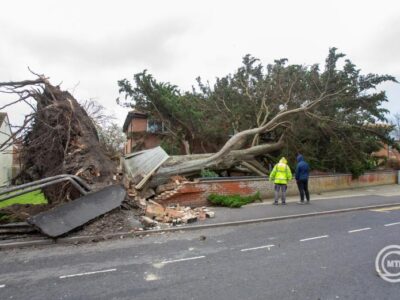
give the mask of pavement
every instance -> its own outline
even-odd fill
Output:
[[[273,201],[265,198],[263,202],[258,202],[238,208],[213,207],[212,209],[215,213],[216,217],[212,219],[208,219],[203,222],[198,222],[190,224],[192,226],[198,226],[222,223],[228,223],[263,220],[287,217],[304,216],[308,214],[313,215],[318,215],[324,213],[328,213],[337,212],[367,208],[371,206],[383,206],[400,204],[400,185],[392,185],[376,186],[364,188],[359,188],[322,193],[316,195],[311,194],[311,200],[310,204],[299,205],[300,196],[293,196],[286,198],[287,205],[283,206],[281,203],[277,206],[272,205]]]

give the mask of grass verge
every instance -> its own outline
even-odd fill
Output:
[[[43,193],[39,190],[40,191],[35,191],[22,195],[11,198],[4,201],[0,202],[0,209],[3,208],[16,204],[30,204],[34,205],[41,204],[47,204],[47,201]]]

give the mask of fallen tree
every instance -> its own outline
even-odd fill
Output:
[[[309,101],[307,105],[297,108],[289,110],[282,110],[273,118],[263,126],[242,131],[232,136],[218,152],[207,155],[202,155],[202,158],[192,159],[184,158],[184,161],[178,158],[172,165],[165,164],[159,169],[154,177],[154,182],[163,182],[169,177],[176,174],[185,175],[197,174],[200,170],[205,169],[219,170],[228,169],[237,164],[242,162],[254,160],[258,156],[280,150],[286,145],[285,141],[286,133],[292,124],[286,119],[291,115],[305,113],[321,102],[337,95],[343,92],[343,89],[329,94],[325,91],[316,99]],[[257,134],[271,132],[279,127],[283,127],[279,140],[273,143],[268,143],[246,147],[243,149],[237,149],[241,146],[245,146],[247,141],[252,138]]]
[[[18,96],[16,100],[2,106],[0,110],[19,102],[24,102],[31,106],[32,112],[26,116],[24,123],[0,147],[0,151],[16,139],[22,140],[21,152],[19,153],[22,164],[22,169],[15,181],[22,183],[60,174],[71,174],[79,176],[97,187],[109,184],[115,171],[115,165],[101,147],[96,129],[91,119],[83,108],[69,92],[61,90],[59,86],[53,86],[45,76],[38,76],[38,79],[15,82],[0,82],[0,92]],[[77,195],[69,185],[45,189],[45,193],[50,203],[75,198]]]
[[[145,71],[135,74],[132,82],[125,79],[118,82],[122,97],[116,100],[120,104],[147,113],[150,117],[163,122],[168,133],[169,140],[163,141],[178,145],[186,155],[173,157],[158,170],[154,178],[155,183],[175,174],[189,175],[198,174],[203,168],[218,171],[240,167],[249,169],[256,174],[265,174],[264,162],[273,163],[277,161],[280,155],[286,155],[293,164],[297,153],[303,153],[315,169],[330,171],[350,172],[357,176],[363,173],[375,164],[371,161],[371,153],[381,148],[383,142],[391,144],[390,127],[370,127],[365,125],[388,121],[385,115],[388,111],[381,106],[387,99],[384,91],[375,91],[378,85],[387,81],[397,82],[393,76],[373,74],[361,75],[360,70],[347,58],[342,66],[338,67],[338,61],[345,56],[331,48],[323,69],[317,64],[310,66],[287,64],[287,59],[281,59],[264,67],[256,58],[246,55],[243,59],[243,65],[234,73],[217,79],[213,87],[198,80],[198,88],[183,93],[175,86],[169,83],[159,82],[150,74]]]

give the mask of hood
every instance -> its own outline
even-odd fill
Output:
[[[282,157],[279,162],[280,163],[288,164],[287,163],[287,161],[285,157]]]
[[[303,156],[301,154],[297,156],[297,162],[300,162],[304,160]]]

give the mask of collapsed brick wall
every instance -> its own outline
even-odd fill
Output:
[[[229,195],[230,194],[248,195],[253,194],[259,191],[263,200],[271,200],[273,197],[273,184],[263,177],[253,177],[249,179],[244,178],[234,179],[207,180],[196,182],[184,182],[168,197],[164,197],[157,202],[163,204],[175,204],[179,203],[181,205],[195,207],[205,206],[209,205],[207,198],[212,193]],[[367,173],[361,176],[357,179],[353,179],[350,174],[311,176],[309,182],[309,188],[311,193],[318,193],[337,190],[369,186],[380,185],[393,184],[397,182],[397,171],[387,171],[385,172],[379,172]],[[288,183],[288,195],[298,195],[295,179]]]

